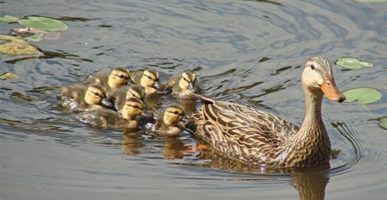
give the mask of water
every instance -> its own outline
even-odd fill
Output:
[[[271,1],[131,1],[29,1],[15,0],[0,2],[0,13],[18,16],[39,15],[63,19],[70,28],[57,40],[34,43],[46,53],[46,58],[18,60],[2,55],[0,73],[10,71],[17,74],[18,78],[6,81],[0,80],[0,148],[1,152],[0,189],[1,199],[188,199],[322,199],[325,194],[325,199],[387,199],[387,173],[386,131],[377,126],[376,118],[387,115],[386,79],[387,23],[387,3],[368,4],[346,1],[281,2]],[[179,139],[168,140],[124,134],[118,131],[102,131],[89,128],[79,123],[71,116],[55,109],[54,87],[80,80],[85,75],[101,68],[125,65],[144,66],[149,65],[165,74],[172,74],[193,68],[200,78],[199,83],[205,95],[220,99],[260,106],[299,124],[303,118],[303,95],[300,84],[301,65],[308,56],[325,55],[333,61],[340,56],[353,56],[375,63],[375,68],[349,71],[335,67],[336,82],[342,90],[363,86],[376,88],[385,95],[378,102],[364,106],[323,101],[323,114],[333,147],[340,150],[338,158],[331,161],[332,170],[328,171],[307,172],[290,175],[276,174],[267,175],[240,170],[231,162],[214,156],[207,158],[196,155],[183,155],[183,151],[196,142],[186,131]],[[1,35],[19,25],[1,23]]]

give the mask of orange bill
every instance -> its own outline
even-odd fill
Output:
[[[346,99],[344,95],[339,91],[333,79],[331,81],[328,77],[326,80],[325,78],[321,86],[321,89],[326,97],[330,100],[335,101],[342,102]]]

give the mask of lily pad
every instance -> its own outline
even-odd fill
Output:
[[[0,75],[0,77],[1,80],[7,80],[12,79],[17,77],[18,76],[14,73],[10,72],[6,72]]]
[[[368,62],[360,61],[359,59],[350,57],[340,57],[336,62],[336,64],[342,67],[352,69],[359,69],[365,67],[369,68],[374,66],[373,65],[373,64]]]
[[[25,40],[33,42],[37,42],[41,41],[44,37],[45,34],[43,33],[37,33],[33,35],[28,37],[24,38]]]
[[[25,56],[37,56],[35,57],[42,55],[42,53],[35,47],[31,45],[27,42],[26,41],[12,36],[4,35],[0,35],[0,40],[7,41],[4,43],[0,44],[0,53],[6,54],[14,56],[20,55]]]
[[[378,90],[371,88],[355,88],[343,92],[344,96],[346,97],[346,101],[344,102],[351,102],[358,101],[359,103],[364,105],[367,104],[377,101],[382,97],[382,95]]]
[[[7,15],[3,15],[5,16],[1,16],[0,19],[1,22],[11,23],[14,22],[18,22],[18,21],[20,18],[13,16]]]
[[[383,117],[378,119],[379,123],[379,125],[383,128],[387,130],[387,116],[385,117]]]
[[[63,31],[67,30],[68,26],[64,23],[61,21],[49,18],[43,17],[35,17],[31,16],[26,19],[22,19],[17,22],[27,27],[33,28],[45,31],[49,31],[53,32],[58,31]]]

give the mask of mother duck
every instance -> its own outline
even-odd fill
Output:
[[[250,107],[229,102],[212,100],[205,97],[201,97],[204,103],[200,111],[192,115],[190,119],[196,127],[194,134],[217,150],[230,158],[235,159],[247,164],[268,168],[301,168],[317,166],[324,167],[329,167],[329,163],[331,147],[329,138],[321,116],[321,109],[322,99],[324,95],[330,100],[334,101],[343,102],[346,98],[337,88],[334,79],[330,62],[326,58],[317,56],[310,58],[306,61],[302,75],[302,84],[305,95],[305,117],[301,127],[278,117],[270,113],[254,109]]]

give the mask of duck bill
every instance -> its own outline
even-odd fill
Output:
[[[325,79],[324,79],[322,84],[321,87],[320,87],[324,94],[329,100],[334,101],[342,102],[346,99],[344,95],[340,92],[335,83],[333,79],[327,79],[329,78]]]
[[[103,98],[101,103],[108,108],[113,108],[113,106],[112,102],[107,99],[108,98]]]
[[[188,86],[188,89],[189,91],[194,93],[195,91],[196,93],[196,90],[193,84],[194,83],[190,83]]]
[[[154,84],[154,88],[158,89],[156,90],[161,90],[162,89],[161,85],[159,81],[156,81]]]

